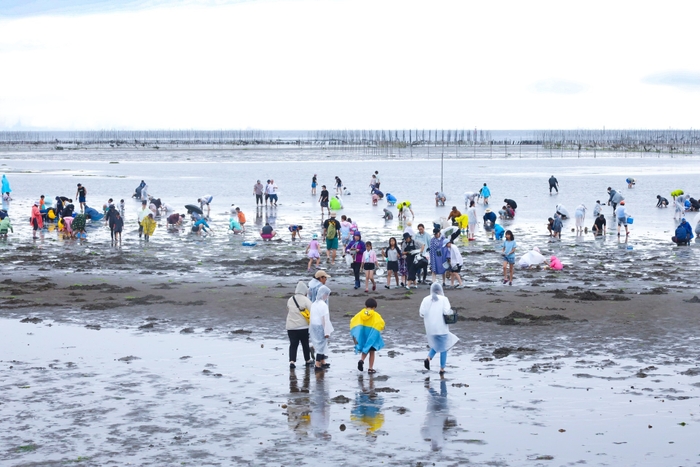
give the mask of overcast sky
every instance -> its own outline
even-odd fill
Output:
[[[179,0],[1,0],[0,5],[0,129],[26,128],[47,129],[310,129],[455,128],[510,129],[585,128],[700,128],[700,68],[697,25],[700,2],[588,1],[584,2],[428,0]]]

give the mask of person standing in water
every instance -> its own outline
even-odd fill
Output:
[[[87,192],[86,188],[79,183],[77,185],[76,199],[77,197],[79,202],[81,213],[82,211],[83,213],[86,202],[86,196]]]
[[[322,217],[324,213],[324,207],[327,211],[330,216],[329,199],[329,193],[325,185],[321,185],[322,190],[319,198],[319,202],[321,207]]]
[[[373,374],[377,372],[374,368],[375,352],[383,348],[384,344],[381,334],[385,326],[384,319],[375,311],[378,305],[376,299],[370,298],[365,301],[365,307],[353,317],[350,323],[350,332],[355,344],[355,354],[360,353],[361,357],[356,366],[361,373],[364,369],[364,361],[369,354],[369,366],[368,373]]]
[[[558,192],[558,186],[559,188],[558,180],[552,175],[549,179],[549,191],[551,196],[552,190],[553,189],[555,189],[557,194]]]
[[[328,357],[328,342],[330,335],[334,330],[333,326],[330,320],[328,301],[331,291],[327,286],[324,285],[319,288],[310,310],[309,333],[310,339],[315,349],[316,354],[315,371],[321,371],[331,366],[326,361]]]
[[[264,187],[259,179],[258,181],[257,179],[257,183],[254,185],[253,190],[256,200],[256,206],[257,208],[258,204],[262,207],[263,203],[263,197]]]
[[[491,194],[490,190],[486,183],[484,183],[482,188],[480,190],[480,194],[483,199],[483,203],[484,205],[488,205]]]
[[[312,178],[311,189],[312,187],[311,193],[312,195],[316,195],[317,179],[317,174],[314,174]]]
[[[426,370],[430,370],[430,363],[432,359],[436,354],[440,353],[440,374],[445,374],[447,355],[447,351],[455,345],[459,340],[454,334],[450,333],[449,328],[444,319],[443,315],[450,315],[454,313],[448,298],[444,296],[443,287],[438,283],[432,283],[430,290],[430,295],[424,298],[420,305],[419,316],[423,318],[428,342],[430,350],[424,362],[424,366]]]

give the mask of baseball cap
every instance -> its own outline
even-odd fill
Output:
[[[319,279],[323,277],[330,278],[332,277],[324,271],[320,270],[322,271],[318,271],[314,274],[314,278]]]

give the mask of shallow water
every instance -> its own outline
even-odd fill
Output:
[[[422,369],[423,347],[418,345],[381,350],[377,359],[378,373],[373,377],[356,371],[356,360],[341,336],[333,342],[330,355],[331,369],[319,375],[302,368],[287,370],[287,340],[264,338],[255,333],[234,335],[195,329],[193,334],[151,333],[125,329],[92,330],[56,323],[26,324],[4,319],[0,321],[0,334],[5,350],[0,371],[2,410],[0,445],[6,466],[63,465],[67,462],[131,465],[318,465],[383,464],[390,465],[571,465],[688,465],[697,463],[699,369],[692,363],[668,362],[662,356],[641,361],[606,355],[583,355],[559,342],[549,351],[528,348],[501,359],[493,358],[493,347],[462,341],[450,354],[446,378]]]
[[[384,247],[390,236],[401,236],[396,221],[385,222],[381,218],[383,203],[372,207],[367,186],[374,169],[380,172],[383,191],[412,202],[415,215],[414,227],[422,221],[429,229],[433,220],[447,215],[450,205],[464,206],[462,193],[476,190],[487,181],[493,194],[490,208],[497,210],[507,196],[520,204],[515,220],[503,222],[517,237],[520,254],[538,245],[544,254],[559,255],[570,274],[533,273],[517,274],[515,286],[543,280],[550,282],[649,280],[649,286],[683,286],[682,273],[697,269],[696,246],[677,248],[670,241],[675,225],[672,209],[654,209],[657,193],[670,198],[669,191],[680,187],[692,195],[700,169],[696,159],[633,158],[575,159],[568,158],[446,159],[444,165],[444,190],[448,197],[447,207],[435,208],[433,193],[440,185],[440,160],[414,159],[396,160],[347,151],[332,151],[320,160],[279,160],[287,157],[297,159],[293,151],[259,149],[242,156],[245,151],[140,151],[8,152],[0,154],[0,167],[12,182],[14,200],[9,207],[16,231],[0,248],[12,252],[11,268],[27,267],[35,245],[51,262],[49,267],[71,268],[60,261],[66,254],[98,258],[103,270],[140,269],[168,274],[217,273],[248,278],[295,275],[305,272],[304,250],[312,232],[320,232],[321,215],[316,197],[310,195],[310,178],[315,172],[329,187],[337,174],[352,194],[343,197],[345,207],[340,213],[354,218],[367,240]],[[89,229],[89,240],[85,246],[56,239],[55,232],[48,231],[34,243],[26,220],[32,203],[40,194],[73,196],[76,183],[82,183],[88,188],[88,204],[99,209],[109,197],[127,201],[126,223],[123,244],[115,250],[109,249],[109,234],[102,224]],[[163,221],[148,245],[137,240],[136,210],[140,204],[129,197],[142,178],[149,182],[149,192],[179,210],[203,194],[212,194],[213,235],[198,237],[184,231],[166,231]],[[569,231],[575,221],[565,221],[563,240],[551,242],[544,224],[560,202],[572,213],[580,202],[589,208],[586,225],[592,225],[592,211],[596,199],[607,200],[607,185],[623,191],[629,212],[635,219],[629,239],[617,238],[614,227],[604,239],[594,239],[590,234],[578,237]],[[487,240],[480,227],[476,242],[461,242],[468,270],[465,274],[468,283],[493,282],[499,277],[500,259],[493,242]],[[279,187],[280,207],[256,210],[251,188],[256,179],[274,178]],[[241,236],[227,234],[228,209],[232,203],[242,208],[248,220],[248,234]],[[242,248],[242,240],[259,240],[256,232],[267,220],[280,232],[282,241]],[[291,243],[286,228],[291,223],[304,225],[304,241]],[[561,194],[549,196],[547,180],[553,173],[560,180]],[[637,187],[628,190],[624,180],[628,175],[637,179]],[[606,206],[609,227],[613,227],[612,209]],[[695,226],[697,213],[687,213],[688,220]],[[335,269],[345,276],[345,269],[337,265]],[[478,205],[479,216],[483,215],[484,205]]]

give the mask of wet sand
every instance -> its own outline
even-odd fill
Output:
[[[340,278],[332,281],[331,316],[336,328],[330,351],[331,369],[318,376],[302,367],[289,371],[284,319],[294,280],[271,277],[251,283],[223,277],[173,279],[155,275],[102,275],[97,271],[49,274],[38,272],[0,276],[2,360],[0,368],[2,411],[0,446],[8,465],[175,465],[358,465],[571,465],[688,465],[698,460],[700,348],[696,336],[700,302],[688,289],[531,286],[505,287],[491,285],[446,292],[462,319],[451,329],[462,339],[450,354],[445,378],[421,368],[426,349],[422,323],[416,311],[428,288],[409,293],[401,288],[374,293],[386,322],[386,348],[379,353],[376,376],[359,375],[347,325],[366,297]]]

